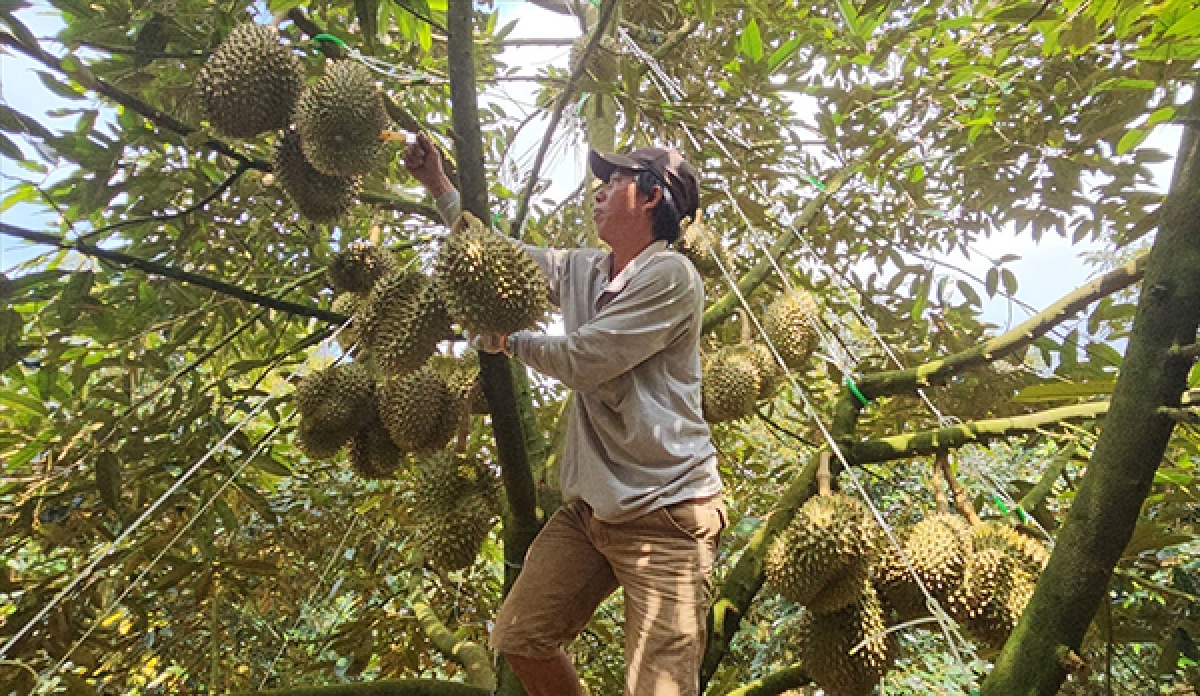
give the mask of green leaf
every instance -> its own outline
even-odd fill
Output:
[[[15,161],[23,161],[25,158],[23,153],[19,147],[12,140],[2,133],[0,133],[0,156],[6,157]]]
[[[768,59],[767,64],[768,73],[773,74],[779,67],[785,63],[796,53],[804,41],[800,38],[793,38],[779,46],[771,55]]]
[[[758,62],[762,60],[763,56],[763,46],[760,32],[756,19],[751,19],[743,31],[739,43],[739,50],[741,54],[747,56],[752,62]]]
[[[1162,107],[1151,113],[1146,124],[1146,128],[1150,128],[1161,123],[1168,122],[1174,117],[1176,110],[1174,107]]]
[[[1131,539],[1122,553],[1122,558],[1131,558],[1147,551],[1155,551],[1192,540],[1194,536],[1187,534],[1169,533],[1165,526],[1155,521],[1142,519],[1138,521]]]
[[[1000,277],[999,268],[995,267],[991,267],[987,272],[985,276],[985,290],[989,297],[995,297],[999,287]]]
[[[695,0],[694,6],[698,17],[705,23],[712,22],[715,10],[715,4],[714,0]]]
[[[1060,381],[1031,385],[1021,390],[1013,399],[1018,402],[1030,403],[1076,399],[1086,397],[1111,394],[1115,384],[1115,379],[1109,380],[1096,380],[1080,382],[1064,382]]]
[[[0,203],[0,213],[7,211],[17,204],[29,202],[37,198],[38,192],[36,188],[31,182],[21,181],[12,186],[11,192]]]
[[[1121,155],[1126,154],[1141,144],[1149,134],[1149,130],[1141,128],[1136,128],[1128,130],[1116,145],[1116,154]]]
[[[1001,278],[1005,289],[1005,293],[1010,296],[1014,296],[1017,292],[1018,284],[1016,276],[1010,269],[1001,269]]]
[[[42,71],[38,71],[37,73],[42,83],[52,92],[58,96],[68,99],[75,100],[83,99],[86,96],[80,91],[65,82],[61,81],[52,74]]]
[[[110,451],[106,451],[98,454],[95,465],[95,481],[101,499],[107,507],[114,511],[119,511],[121,492],[121,466],[120,461],[116,454]]]
[[[1171,25],[1163,35],[1164,38],[1190,38],[1200,36],[1200,8],[1195,8]]]
[[[967,303],[972,306],[979,307],[982,305],[981,299],[970,283],[962,280],[957,280],[956,285],[959,291],[964,297]]]

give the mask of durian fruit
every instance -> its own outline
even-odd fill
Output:
[[[699,273],[706,277],[717,278],[721,277],[721,266],[732,273],[731,260],[726,249],[720,243],[720,236],[698,218],[684,229],[675,244],[675,248],[692,262]]]
[[[441,571],[461,570],[472,564],[493,525],[495,517],[497,485],[494,475],[479,458],[457,454],[449,450],[442,450],[419,457],[412,473],[414,506],[413,511],[417,524],[416,543],[425,558]]]
[[[403,461],[403,451],[392,442],[389,432],[377,418],[357,432],[350,442],[348,453],[350,464],[361,477],[372,480],[392,478]]]
[[[711,423],[719,423],[738,419],[752,413],[762,390],[762,382],[753,350],[747,345],[724,346],[705,361],[702,371],[702,409],[705,420]]]
[[[1038,541],[999,521],[986,521],[972,528],[972,545],[976,553],[988,549],[998,549],[1012,556],[1024,571],[1036,577],[1044,568],[1049,559],[1049,551]]]
[[[427,365],[405,376],[390,379],[379,387],[379,411],[381,419],[395,444],[405,452],[416,452],[442,449],[456,433],[466,405],[464,399],[452,390],[445,377]]]
[[[357,344],[361,335],[361,328],[362,322],[361,311],[365,301],[363,297],[356,293],[342,293],[335,297],[330,308],[333,312],[351,317],[353,321],[339,332],[336,337],[337,344],[345,351]]]
[[[197,75],[196,83],[203,108],[214,130],[221,135],[240,138],[249,138],[270,130],[278,130],[287,126],[303,85],[303,71],[300,62],[288,47],[281,44],[278,33],[273,27],[248,22],[236,26],[212,54]]]
[[[489,407],[482,390],[478,352],[468,349],[460,358],[436,355],[429,359],[428,365],[443,375],[454,393],[466,403],[469,413],[477,415],[489,414]]]
[[[317,460],[325,460],[333,458],[352,435],[352,431],[346,429],[330,430],[317,429],[302,421],[296,430],[295,439],[296,446],[309,458]]]
[[[343,431],[347,432],[346,439],[374,416],[376,404],[375,397],[375,383],[365,366],[357,362],[348,362],[335,365],[300,379],[295,391],[296,407],[300,414],[302,423],[307,430],[333,433]]]
[[[321,173],[312,166],[303,154],[299,133],[289,129],[280,141],[275,157],[274,173],[288,197],[303,216],[315,222],[331,222],[341,217],[354,203],[360,190],[360,179],[356,177],[331,176]]]
[[[375,283],[361,312],[361,340],[379,367],[389,376],[401,376],[422,366],[435,351],[437,343],[450,337],[450,319],[429,278],[418,272],[399,271],[386,276]]]
[[[819,334],[814,326],[820,315],[816,302],[810,293],[800,288],[790,292],[786,292],[769,305],[763,317],[763,328],[772,345],[774,345],[785,365],[792,370],[806,369],[809,359],[819,344]]]
[[[398,265],[394,255],[388,250],[365,241],[356,241],[335,255],[326,270],[327,279],[330,287],[337,293],[369,293],[378,280],[397,271]]]
[[[895,662],[896,644],[894,634],[883,635],[886,627],[882,606],[873,588],[866,583],[863,593],[857,601],[837,611],[829,613],[808,612],[799,620],[797,628],[797,652],[807,674],[830,696],[870,696],[881,678]],[[865,644],[856,652],[851,651],[865,640]]]
[[[998,548],[987,548],[972,555],[965,565],[963,582],[948,602],[952,616],[963,624],[981,645],[996,650],[1001,649],[1026,607],[1033,593],[1036,577],[1027,572],[1012,554]]]
[[[905,543],[905,554],[928,591],[940,602],[945,602],[951,592],[957,589],[962,580],[966,563],[973,552],[969,525],[960,517],[950,514],[937,514],[923,520],[912,527]]]
[[[765,576],[785,599],[805,605],[811,611],[820,612],[836,611],[856,601],[868,582],[872,565],[879,552],[878,528],[868,509],[858,500],[839,493],[812,497],[802,505],[791,523],[769,548],[765,560]]]
[[[383,164],[386,152],[381,136],[388,122],[383,98],[369,69],[356,61],[342,60],[329,64],[324,75],[303,90],[296,105],[295,124],[301,135],[304,152],[310,163],[320,172],[335,176],[352,176],[367,173]]]
[[[489,333],[508,334],[533,327],[542,320],[549,306],[547,284],[539,266],[530,254],[516,242],[486,227],[470,213],[464,212],[454,224],[434,261],[434,275],[439,292],[451,317],[467,331],[477,334]]]
[[[759,401],[770,399],[777,393],[786,375],[767,345],[753,342],[750,346],[750,354],[756,367],[760,381],[760,386],[758,396]]]
[[[881,553],[876,563],[872,568],[872,582],[886,608],[894,610],[900,623],[930,615],[925,599],[912,577],[900,553],[905,546],[911,527],[894,528],[893,535],[900,547],[893,545],[889,540],[881,545]]]

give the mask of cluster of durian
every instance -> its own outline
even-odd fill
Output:
[[[600,42],[589,55],[584,70],[595,82],[608,83],[618,80],[620,73],[619,47],[613,40],[603,36]],[[573,68],[587,43],[591,38],[589,34],[585,34],[576,39],[572,45],[569,56],[569,65]]]
[[[362,175],[383,164],[385,149],[382,136],[388,120],[385,104],[369,69],[355,61],[344,60],[331,63],[323,76],[305,87],[303,66],[274,28],[249,22],[236,26],[198,72],[196,83],[203,109],[214,131],[228,137],[249,138],[270,131],[285,130],[275,154],[274,173],[290,200],[305,217],[320,222],[334,221],[348,210],[358,195]]]
[[[819,344],[820,335],[815,327],[820,318],[820,310],[813,296],[803,289],[795,289],[781,295],[769,305],[763,316],[763,330],[785,365],[792,370],[803,370],[807,368],[809,360]]]
[[[811,497],[798,511],[795,518],[770,546],[765,561],[765,576],[784,598],[804,605],[808,609],[800,620],[795,648],[809,676],[828,693],[844,696],[867,696],[894,662],[896,649],[895,636],[885,635],[885,610],[870,580],[881,549],[881,536],[868,508],[859,501],[839,493]]]
[[[755,404],[775,396],[784,375],[769,348],[759,343],[742,343],[723,347],[712,354],[704,356],[702,363],[702,407],[704,418],[712,424],[736,420],[754,412]]]
[[[295,405],[301,419],[296,434],[296,445],[308,456],[314,459],[331,459],[349,443],[349,458],[353,467],[364,477],[373,479],[389,477],[400,466],[402,453],[391,441],[379,417],[378,389],[374,378],[364,363],[350,362],[335,365],[300,379],[295,391]]]
[[[536,326],[544,317],[549,308],[548,288],[537,262],[519,243],[488,227],[469,212],[464,212],[453,225],[434,262],[434,280],[449,316],[465,330],[477,334],[508,334]]]
[[[1029,602],[1037,578],[1048,559],[1048,552],[1041,544],[999,521],[987,521],[972,527],[959,516],[944,513],[929,517],[900,533],[904,554],[925,587],[956,621],[960,622],[984,648],[1000,649]],[[874,570],[875,583],[888,606],[896,612],[898,620],[904,621],[928,615],[925,597],[898,552],[885,552]]]
[[[413,501],[413,516],[416,523],[416,543],[424,558],[440,571],[445,572],[464,569],[471,566],[494,524],[497,505],[498,482],[494,474],[480,458],[444,449],[419,457],[411,473]]]
[[[675,243],[675,249],[689,259],[700,274],[706,277],[718,278],[722,276],[722,267],[732,273],[731,259],[726,249],[721,244],[720,236],[700,219],[695,219],[683,229],[680,236]]]

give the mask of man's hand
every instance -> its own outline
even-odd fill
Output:
[[[489,353],[503,353],[511,357],[506,349],[507,335],[503,334],[493,333],[473,334],[467,333],[468,344],[477,351]]]
[[[434,198],[438,197],[451,190],[452,186],[444,172],[439,151],[427,134],[419,133],[416,137],[416,141],[411,143],[404,149],[403,162],[406,170],[424,186]]]

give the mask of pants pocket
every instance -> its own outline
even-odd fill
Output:
[[[672,527],[687,537],[696,541],[711,542],[718,538],[725,523],[722,503],[719,498],[701,501],[685,501],[661,508],[661,513]]]

